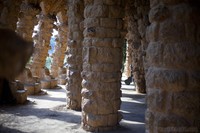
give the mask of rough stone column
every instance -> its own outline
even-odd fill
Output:
[[[82,86],[83,86],[82,93],[82,125],[85,130],[94,131],[98,131],[111,130],[117,126],[122,117],[118,110],[120,109],[121,101],[120,99],[121,95],[121,78],[122,56],[122,48],[124,44],[124,36],[122,36],[121,32],[123,28],[123,22],[124,10],[122,0],[108,1],[85,1],[85,5],[84,16],[85,17],[84,24],[85,30],[84,28],[83,57],[83,66],[82,79],[83,77]]]
[[[55,51],[53,55],[53,62],[51,66],[51,72],[52,76],[56,78],[57,76],[58,78],[58,71],[60,67],[64,67],[63,66],[65,56],[65,52],[67,47],[67,37],[68,27],[67,27],[68,25],[67,12],[65,11],[58,13],[57,17],[59,22],[58,27],[58,41],[55,47]]]
[[[128,0],[126,4],[126,12],[128,24],[128,33],[127,38],[128,42],[130,45],[132,52],[132,58],[133,74],[134,80],[136,84],[136,91],[140,93],[144,93],[146,92],[145,75],[143,61],[143,48],[141,42],[141,37],[138,28],[138,18],[140,17],[136,11],[141,9],[137,9],[137,3],[141,1],[133,0]]]
[[[38,6],[32,3],[27,3],[29,2],[25,1],[21,4],[21,8],[18,21],[17,26],[17,33],[25,39],[32,42],[33,41],[32,36],[34,28],[34,27],[37,23],[37,20],[36,15],[39,14],[40,10],[39,11],[39,6],[37,7]]]
[[[142,66],[139,67],[142,67],[144,72],[142,72],[146,74],[146,72],[148,68],[148,67],[146,59],[146,50],[148,46],[148,43],[146,39],[146,30],[149,25],[150,25],[149,20],[148,13],[149,15],[150,5],[150,0],[143,0],[135,2],[135,6],[137,9],[137,14],[138,18],[137,21],[138,27],[138,31],[140,35],[141,43],[141,47],[140,60],[143,61]],[[142,78],[145,78],[143,74]],[[146,88],[145,86],[144,88]]]
[[[55,19],[54,16],[48,15],[49,14],[45,15],[41,14],[39,17],[39,24],[38,28],[39,30],[34,38],[35,40],[35,49],[33,57],[33,61],[30,68],[32,68],[31,69],[33,76],[41,77],[41,73],[42,69],[45,65],[47,54],[48,56],[48,52],[50,45],[49,47],[50,41],[50,39],[52,35],[54,24],[53,24]]]
[[[10,29],[14,30],[16,29],[16,25],[17,23],[18,17],[20,10],[20,5],[22,1],[23,0],[5,0],[2,2],[4,7],[3,8],[0,15],[1,15],[0,18],[0,24],[1,22],[4,26],[4,28],[6,27]]]
[[[82,81],[81,74],[80,74],[82,70],[82,50],[83,32],[81,26],[82,28],[83,15],[84,5],[83,0],[69,0],[68,7],[69,5],[68,14],[68,30],[69,28],[68,41],[67,59],[68,67],[67,65],[68,70],[67,75],[67,82],[66,86],[67,94],[67,107],[74,110],[80,110],[81,108],[81,88],[82,90],[81,81]]]
[[[131,53],[132,52],[131,49],[130,45],[131,44],[127,43],[126,52],[126,58],[124,72],[126,76],[126,77],[130,77],[131,75],[131,62],[132,64],[131,60],[132,62]]]
[[[149,67],[146,78],[147,88],[147,108],[146,117],[147,127],[146,132],[153,133],[158,133],[185,132],[196,133],[200,131],[200,82],[200,24],[200,14],[199,1],[192,1],[166,0],[150,0],[151,9],[149,15],[149,19],[151,24],[148,28],[147,33],[147,41],[149,41],[147,52]]]

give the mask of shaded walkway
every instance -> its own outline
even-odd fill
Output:
[[[67,110],[65,106],[66,102],[65,98],[66,96],[64,86],[62,86],[62,89],[51,90],[47,90],[48,95],[36,96],[29,96],[29,101],[26,105],[9,107],[9,106],[0,107],[0,133],[61,133],[65,132],[70,133],[86,133],[86,131],[82,130],[81,125],[81,112],[69,110]],[[120,123],[121,126],[116,130],[111,132],[114,133],[145,133],[144,114],[146,108],[145,101],[145,95],[135,93],[133,84],[127,86],[122,83],[122,91],[123,95],[122,100],[121,111],[123,115],[123,119]],[[108,132],[106,133],[112,133]]]

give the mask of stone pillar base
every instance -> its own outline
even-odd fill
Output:
[[[65,85],[67,81],[66,79],[58,79],[58,84],[63,85]]]
[[[25,84],[24,87],[27,91],[28,96],[29,95],[33,95],[38,94],[41,90],[41,88],[40,83],[36,83],[34,84]]]
[[[17,104],[24,104],[27,100],[27,90],[17,90],[16,93],[16,98]]]
[[[33,95],[34,93],[35,86],[33,85],[24,85],[25,90],[27,90],[27,95]]]
[[[57,80],[56,79],[52,79],[50,80],[41,80],[41,88],[44,89],[55,89],[53,88],[57,87]]]

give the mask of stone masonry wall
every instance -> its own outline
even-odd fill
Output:
[[[81,110],[81,91],[82,87],[81,85],[82,77],[81,79],[82,63],[82,48],[83,34],[82,27],[83,15],[84,5],[83,0],[69,0],[68,7],[68,39],[67,62],[68,64],[67,69],[68,67],[67,76],[67,82],[66,86],[67,94],[67,107],[74,110]]]
[[[185,132],[196,133],[200,131],[200,89],[199,91],[200,83],[200,24],[200,10],[198,1],[162,0],[159,1],[155,0],[150,0],[151,9],[149,13],[149,19],[151,24],[148,28],[147,33],[147,40],[149,43],[147,51],[148,62],[149,68],[146,76],[147,90],[147,104],[146,121],[147,123],[146,132],[153,133],[158,133]]]
[[[83,77],[82,86],[82,123],[84,130],[95,131],[99,131],[110,130],[116,127],[121,119],[121,114],[117,111],[120,109],[121,101],[120,99],[121,95],[121,78],[122,56],[122,48],[124,44],[124,37],[121,33],[123,26],[124,9],[122,0],[113,0],[105,1],[91,0],[89,1],[85,1],[84,19],[84,31],[83,54],[83,66],[82,79]]]

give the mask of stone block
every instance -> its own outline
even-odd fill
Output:
[[[122,7],[120,6],[109,6],[109,18],[123,18],[124,17],[124,13]]]
[[[167,20],[162,22],[161,24],[160,22],[159,35],[159,40],[162,42],[169,43],[173,43],[186,41],[185,34],[185,27],[184,23],[176,22],[172,20],[167,19]]]
[[[84,21],[84,28],[91,27],[96,27],[100,26],[100,23],[98,18],[85,18]]]
[[[24,85],[24,87],[27,91],[27,95],[33,95],[35,91],[35,86],[33,85]]]
[[[150,41],[152,42],[150,43],[155,42],[158,40],[159,34],[159,30],[160,26],[159,23],[154,22],[152,23],[151,24],[151,25],[147,27],[146,34],[146,38],[149,43]]]
[[[92,6],[88,5],[90,6],[86,6],[84,12],[84,17],[87,18],[105,17],[108,16],[108,7],[104,5],[98,5]]]
[[[106,32],[106,37],[109,38],[120,38],[121,37],[121,33],[120,30],[116,29],[107,29]],[[105,33],[104,32],[104,34],[105,34]]]
[[[108,94],[109,93],[107,93],[103,91],[100,93],[104,93],[102,94],[104,95],[97,93],[98,107],[98,115],[104,115],[113,113],[113,111],[114,111],[112,106],[110,102],[105,99],[102,100],[103,97]],[[98,96],[101,95],[103,96]]]
[[[17,90],[16,93],[16,100],[18,104],[24,104],[27,100],[27,90]]]
[[[152,7],[149,13],[149,20],[150,22],[157,21],[162,21],[168,18],[170,14],[170,12],[168,8],[166,6],[162,5],[159,5],[155,6],[153,9]]]
[[[111,47],[111,42],[112,44],[113,39],[109,38],[95,38],[93,39],[92,40],[92,46],[101,47]]]
[[[98,106],[97,102],[89,99],[83,98],[82,99],[82,109],[84,112],[88,112],[94,114],[98,114]]]
[[[168,127],[173,127],[174,129],[178,129],[180,127],[189,127],[190,123],[185,119],[181,117],[177,116],[179,115],[167,114],[168,115],[160,114],[156,114],[155,117],[156,121],[155,122],[154,128],[157,127],[158,132],[163,132],[163,128],[164,129]],[[180,131],[183,132],[185,131]]]
[[[119,48],[123,47],[124,44],[125,46],[125,40],[123,39],[115,38],[114,40],[113,38],[112,45],[114,48]]]
[[[103,27],[112,28],[116,28],[117,24],[117,20],[112,18],[100,18],[100,26]]]
[[[166,43],[163,47],[163,60],[165,60],[165,66],[172,67],[174,67],[182,69],[187,68],[189,70],[197,70],[199,68],[200,60],[200,46],[199,48],[196,44],[189,47],[187,46],[191,44],[191,42],[186,42],[184,43],[174,43],[170,44]],[[191,60],[188,60],[189,59]],[[177,63],[174,63],[175,62]]]
[[[184,92],[174,92],[172,95],[172,101],[170,101],[172,105],[172,107],[173,113],[178,115],[191,121],[192,120],[193,120],[199,116],[200,116],[199,114],[200,108],[200,96],[199,98],[200,93],[198,92],[194,92],[186,91]]]
[[[163,90],[167,90],[180,91],[186,90],[187,86],[187,76],[185,72],[180,70],[170,70],[166,69],[162,70],[158,68],[149,68],[148,73],[147,71],[146,82],[147,86],[149,86],[151,88],[158,88]]]
[[[39,94],[37,93],[41,92],[41,84],[39,83],[35,83],[34,94]]]
[[[150,42],[146,51],[147,58],[148,64],[150,64],[154,66],[162,66],[163,64],[163,55],[162,57],[163,49],[162,44],[161,44],[157,42],[151,42],[151,44]]]
[[[60,78],[62,79],[58,79],[58,84],[63,85],[65,85],[67,81],[68,80],[64,79]]]
[[[200,83],[200,72],[198,71],[192,71],[188,72],[188,89],[192,91],[199,91]]]
[[[164,91],[157,89],[149,89],[148,92],[147,102],[148,106],[150,104],[152,105],[148,107],[150,108],[148,109],[160,112],[163,111],[168,110],[172,110],[168,108],[170,108],[170,106],[166,106],[167,102],[166,104],[167,99],[171,97],[168,97],[168,93],[165,91]],[[170,102],[170,101],[171,100],[167,101]]]
[[[78,32],[73,32],[73,40],[81,40],[83,38],[82,33]]]
[[[87,117],[87,122],[90,126],[95,127],[106,127],[107,125],[108,119],[107,115],[97,115],[89,114],[87,115],[88,119]]]
[[[50,83],[51,81],[51,85],[50,89],[52,89],[56,87],[57,87],[57,79],[51,79]]]
[[[92,43],[93,39],[85,38],[84,38],[83,42],[83,46],[92,46]]]
[[[103,0],[104,4],[108,5],[112,5],[110,6],[115,5],[120,5],[122,3],[121,0]]]
[[[119,112],[117,111],[120,110],[121,102],[120,98],[118,99],[116,99],[114,100],[112,106],[113,104],[113,109],[114,113],[115,113]]]
[[[118,121],[118,114],[109,114],[108,117],[108,126],[113,126],[117,125]]]
[[[42,80],[41,81],[41,88],[44,89],[51,89],[51,82],[50,81]]]

